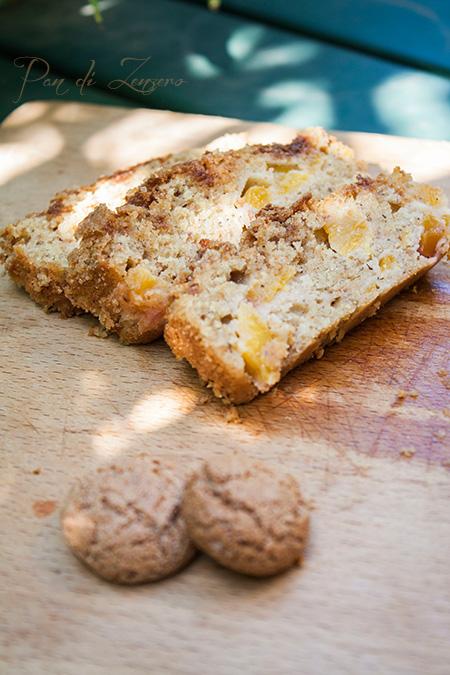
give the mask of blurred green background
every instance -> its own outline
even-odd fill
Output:
[[[168,109],[279,122],[298,127],[317,124],[336,129],[368,131],[450,140],[450,0],[385,0],[277,0],[223,0],[217,12],[208,8],[206,0],[97,0],[102,22],[95,21],[95,10],[89,0],[0,0],[0,118],[4,117],[22,101],[38,99],[60,99]],[[81,82],[91,66],[92,84],[81,89]],[[136,67],[135,77],[146,82],[129,84]],[[26,73],[33,56],[40,59]]]

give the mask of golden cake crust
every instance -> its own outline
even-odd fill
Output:
[[[8,260],[6,267],[10,277],[17,285],[25,290],[35,302],[44,308],[47,312],[58,311],[64,317],[69,317],[82,311],[74,307],[63,292],[64,276],[59,266],[48,264],[44,267],[36,265],[30,257],[18,246]],[[4,234],[8,237],[8,231]]]
[[[229,368],[223,361],[213,348],[208,345],[198,329],[190,323],[187,318],[177,314],[167,323],[164,335],[166,341],[178,359],[185,358],[197,371],[202,380],[212,388],[216,396],[237,404],[245,403],[253,399],[259,392],[249,376],[243,371]]]
[[[192,367],[196,369],[202,381],[211,388],[216,396],[236,405],[247,403],[254,399],[260,392],[245,371],[228,367],[215,350],[206,341],[199,330],[186,318],[175,311],[166,325],[164,337],[177,359],[186,359]],[[431,261],[421,270],[410,276],[381,296],[347,316],[325,331],[313,341],[298,355],[286,361],[281,372],[283,376],[318,353],[324,348],[341,339],[350,331],[368,318],[373,316],[387,302],[401,291],[414,283],[438,262],[439,258]]]

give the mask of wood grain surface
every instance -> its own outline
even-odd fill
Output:
[[[6,278],[0,279],[0,423],[1,427],[0,532],[1,564],[0,607],[0,673],[96,674],[123,673],[307,675],[448,675],[450,668],[450,453],[449,263],[441,263],[415,289],[404,293],[324,355],[291,373],[274,391],[239,409],[239,416],[206,395],[194,372],[184,363],[176,362],[162,341],[147,346],[123,347],[114,338],[100,339],[87,335],[95,320],[84,316],[66,320],[44,313]],[[181,574],[161,583],[134,588],[115,587],[97,579],[67,552],[59,531],[58,511],[72,481],[101,461],[146,450],[189,464],[235,447],[296,473],[313,508],[310,546],[303,567],[271,580],[250,580],[225,571],[201,555]],[[246,140],[286,140],[292,132],[280,127],[166,112],[35,102],[18,109],[0,129],[0,223],[5,223],[44,206],[56,189],[87,182],[99,174],[163,152],[206,143],[230,147]],[[398,163],[418,177],[450,188],[450,144],[358,134],[344,134],[360,156],[389,168]],[[418,393],[399,401],[399,390]]]

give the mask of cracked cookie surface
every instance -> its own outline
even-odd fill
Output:
[[[140,455],[130,460],[100,467],[90,475],[77,483],[70,493],[66,504],[61,515],[61,523],[65,539],[74,554],[101,577],[107,580],[125,584],[135,584],[158,580],[176,572],[190,561],[195,551],[181,513],[181,503],[186,479],[171,463],[151,458],[146,455]]]
[[[309,516],[297,482],[292,476],[278,471],[265,464],[237,454],[233,454],[205,462],[189,481],[186,487],[182,510],[191,538],[198,547],[222,565],[238,572],[254,576],[268,576],[284,571],[301,560],[308,534]]]

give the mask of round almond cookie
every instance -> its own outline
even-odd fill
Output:
[[[223,566],[238,572],[254,576],[268,576],[282,572],[300,561],[308,535],[309,515],[301,496],[297,481],[290,475],[280,472],[265,464],[237,454],[233,454],[206,461],[192,476],[186,487],[182,510],[191,538],[198,547]]]
[[[158,580],[174,573],[188,563],[193,556],[195,549],[189,537],[181,511],[181,505],[185,482],[184,476],[170,463],[141,454],[129,460],[102,466],[76,484],[70,493],[61,515],[61,524],[65,539],[74,554],[102,578],[122,584],[135,584]]]

